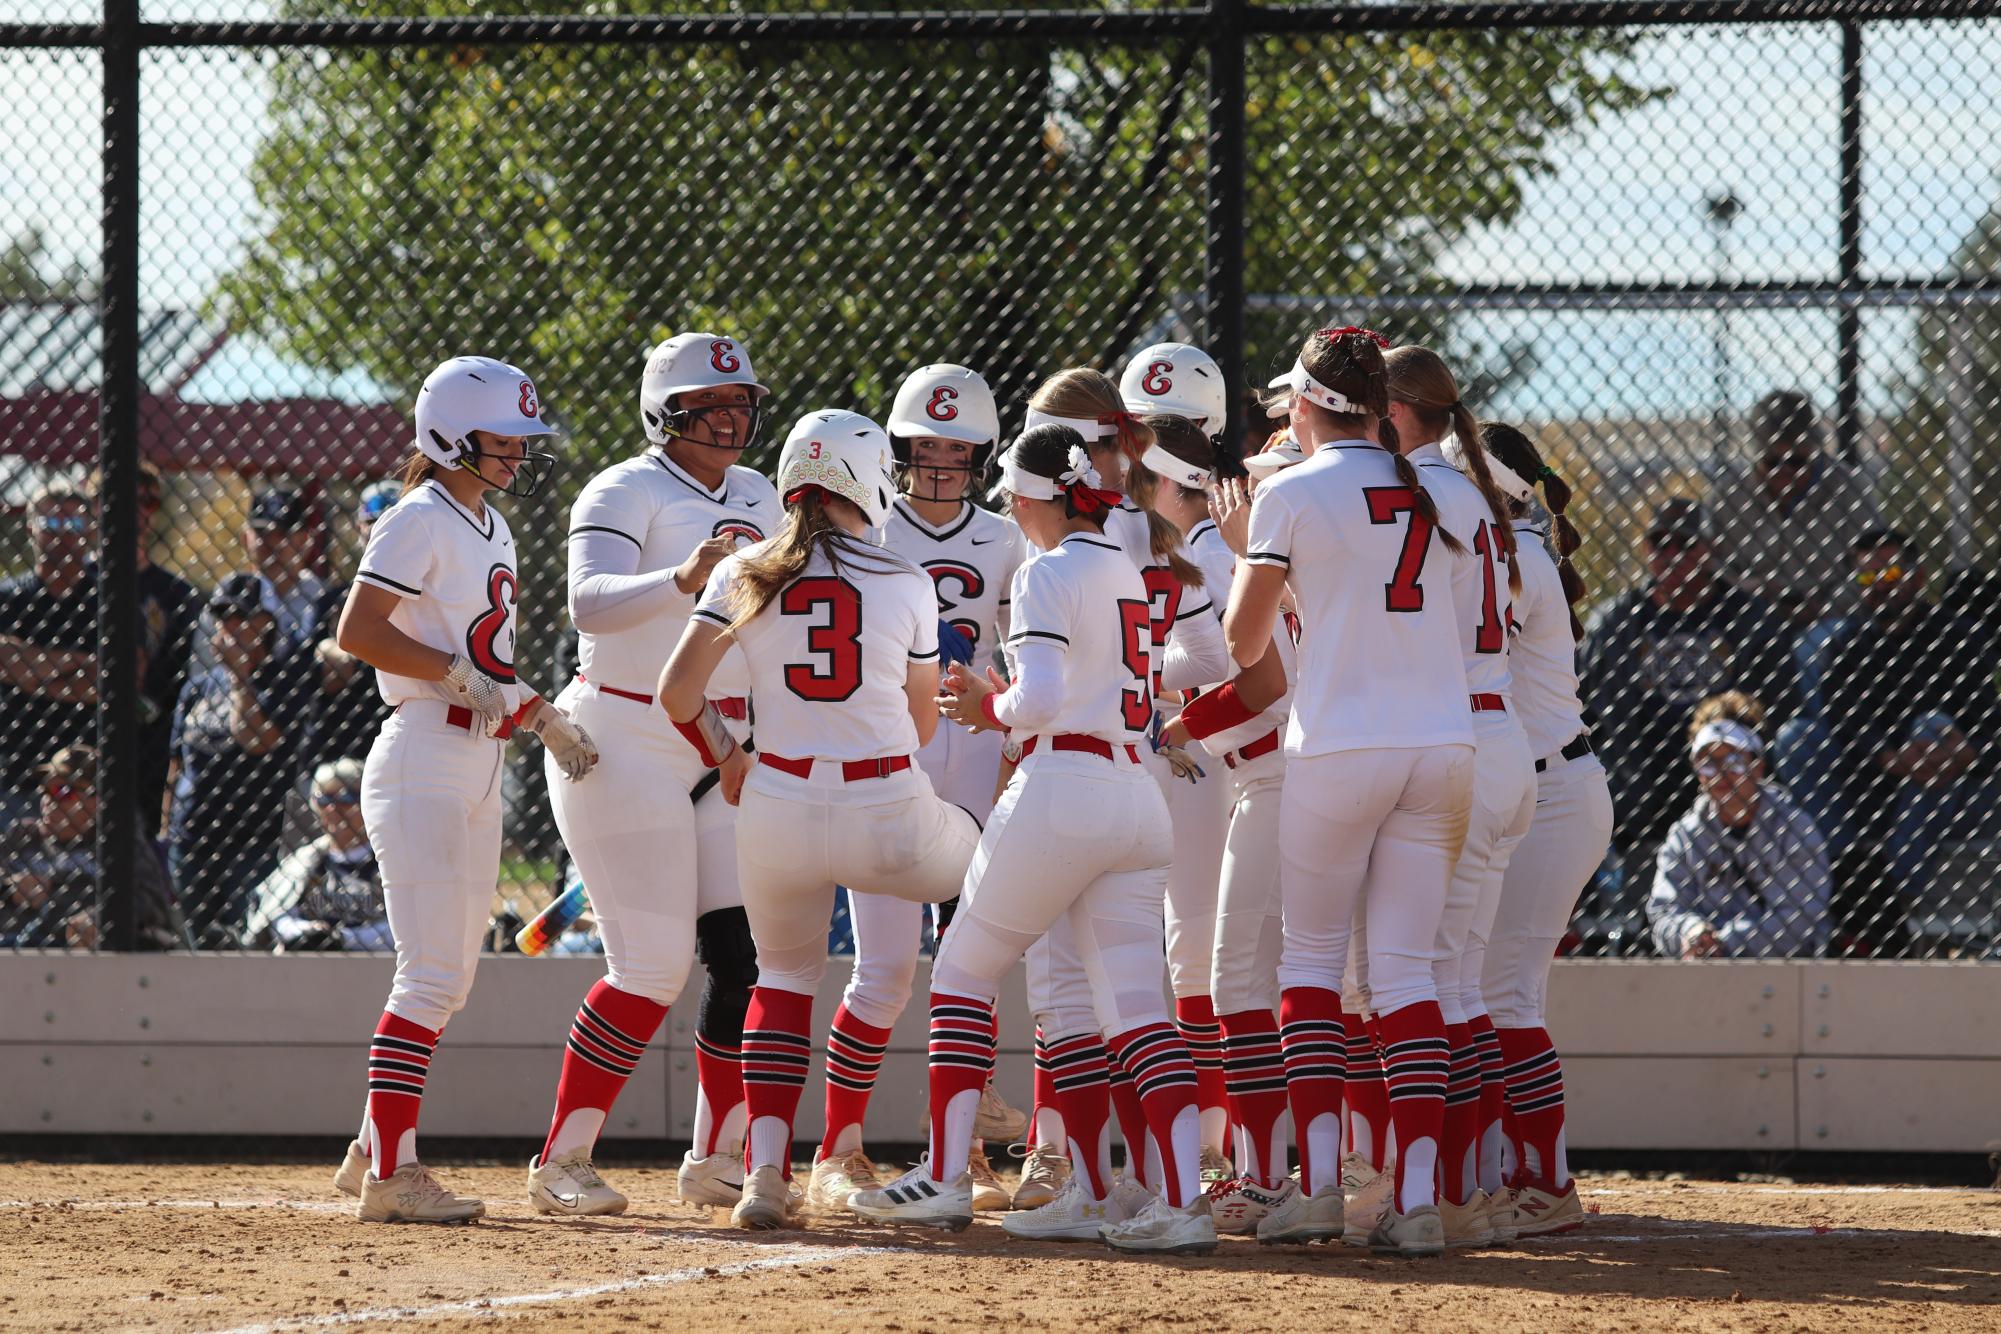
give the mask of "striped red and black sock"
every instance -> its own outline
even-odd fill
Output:
[[[991,1001],[934,992],[931,1001],[928,1051],[929,1065],[930,1132],[929,1171],[934,1182],[951,1183],[967,1170],[979,1096],[993,1069],[997,1040],[996,1016]]]
[[[1442,1202],[1466,1205],[1477,1182],[1477,1140],[1480,1084],[1478,1051],[1467,1024],[1447,1024],[1446,1029],[1449,1063],[1442,1136],[1440,1184]]]
[[[1340,1127],[1347,1040],[1342,1026],[1339,993],[1325,988],[1291,987],[1282,990],[1280,1012],[1281,1046],[1288,1097],[1299,1155],[1302,1187],[1309,1195],[1340,1186]]]
[[[890,1038],[890,1029],[867,1024],[857,1018],[842,1003],[834,1014],[827,1046],[825,1104],[825,1127],[820,1150],[822,1157],[862,1146],[861,1128]]]
[[[1149,1154],[1150,1135],[1144,1110],[1131,1075],[1122,1065],[1116,1052],[1108,1048],[1110,1095],[1126,1150],[1125,1171],[1138,1183],[1150,1189],[1158,1184],[1150,1179],[1149,1160],[1159,1156],[1157,1147]]]
[[[1283,1123],[1287,1107],[1287,1086],[1278,1026],[1271,1009],[1253,1009],[1219,1016],[1225,1051],[1226,1094],[1236,1143],[1237,1172],[1265,1186],[1275,1187],[1287,1176]]]
[[[1096,1034],[1087,1034],[1050,1043],[1037,1063],[1048,1068],[1053,1106],[1060,1114],[1066,1140],[1062,1147],[1072,1162],[1074,1172],[1095,1200],[1106,1199],[1112,1183],[1110,1153],[1111,1088],[1106,1047]]]
[[[1378,1017],[1378,1028],[1398,1149],[1395,1179],[1399,1212],[1435,1204],[1438,1157],[1450,1067],[1450,1054],[1439,1004],[1427,1000]]]
[[[1366,1159],[1374,1170],[1380,1172],[1386,1164],[1391,1127],[1389,1097],[1382,1066],[1380,1048],[1375,1035],[1375,1022],[1357,1014],[1343,1014],[1342,1019],[1347,1038],[1347,1067],[1344,1091],[1348,1136],[1348,1150]]]
[[[1162,1180],[1158,1184],[1160,1195],[1171,1207],[1187,1207],[1200,1193],[1200,1140],[1196,1069],[1186,1047],[1173,1023],[1157,1022],[1126,1031],[1109,1039],[1108,1046],[1131,1076],[1149,1131],[1159,1148]]]
[[[1048,1063],[1049,1044],[1039,1024],[1035,1031],[1034,1048],[1033,1098],[1029,1136],[1030,1146],[1055,1148],[1063,1152],[1066,1137],[1061,1127],[1062,1117],[1055,1100],[1051,1073]]]
[[[1503,1118],[1506,1103],[1503,1053],[1489,1015],[1482,1013],[1468,1018],[1480,1063],[1480,1092],[1478,1122],[1478,1187],[1489,1194],[1497,1192],[1503,1184],[1502,1162]]]
[[[742,1047],[742,1074],[749,1124],[746,1139],[746,1169],[775,1165],[790,1176],[792,1128],[811,1059],[810,1025],[813,996],[760,985],[753,988],[746,1015]]]
[[[1560,1190],[1569,1179],[1564,1140],[1565,1098],[1561,1063],[1545,1028],[1495,1030],[1505,1061],[1504,1076],[1509,1107],[1513,1118],[1512,1144],[1516,1160],[1518,1181],[1548,1190]]]
[[[580,1007],[568,1038],[551,1126],[542,1153],[542,1162],[580,1148],[591,1149],[617,1097],[638,1064],[647,1045],[667,1013],[666,1005],[617,989],[606,979],[599,979]]]
[[[1216,1146],[1223,1148],[1227,1141],[1226,1087],[1222,1031],[1214,1011],[1212,998],[1206,995],[1175,998],[1175,1023],[1195,1065],[1198,1083],[1198,1103],[1204,1117],[1212,1120]]]
[[[694,1146],[698,1157],[712,1156],[721,1146],[733,1114],[745,1102],[741,1047],[725,1045],[698,1032],[696,1036],[696,1063],[698,1080]],[[735,1147],[733,1138],[728,1147]]]
[[[377,1180],[388,1177],[405,1160],[415,1160],[415,1134],[429,1069],[441,1032],[427,1029],[385,1010],[378,1023],[368,1053],[368,1134],[364,1141]]]

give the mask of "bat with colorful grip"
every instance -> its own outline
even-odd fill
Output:
[[[579,879],[572,883],[540,913],[517,932],[514,942],[521,953],[530,957],[542,954],[573,925],[590,906],[583,882]]]

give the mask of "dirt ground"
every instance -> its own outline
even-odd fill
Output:
[[[956,1238],[817,1217],[794,1233],[732,1232],[725,1214],[675,1203],[671,1169],[615,1167],[609,1178],[633,1197],[633,1211],[617,1219],[555,1221],[528,1212],[520,1168],[442,1167],[449,1184],[487,1198],[489,1218],[459,1229],[363,1226],[328,1184],[332,1166],[90,1165],[0,1163],[0,1330],[276,1331],[380,1323],[446,1331],[476,1325],[726,1330],[850,1329],[911,1334],[1001,1325],[1030,1329],[1296,1331],[1302,1328],[1616,1330],[1993,1330],[2001,1307],[2001,1194],[1976,1190],[1585,1178],[1589,1225],[1579,1233],[1423,1262],[1373,1258],[1356,1249],[1277,1250],[1230,1238],[1213,1257],[1151,1261],[1116,1257],[1094,1246],[1018,1243],[986,1219]]]

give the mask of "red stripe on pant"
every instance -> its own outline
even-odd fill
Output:
[[[1280,1013],[1281,1044],[1288,1097],[1300,1159],[1302,1188],[1310,1195],[1339,1185],[1339,1118],[1341,1113],[1347,1044],[1337,992],[1325,988],[1293,987],[1282,990]],[[1318,1117],[1330,1115],[1336,1119],[1332,1161],[1322,1162],[1311,1146],[1312,1130]]]
[[[1436,1203],[1437,1159],[1442,1131],[1450,1062],[1443,1018],[1438,1003],[1429,1001],[1410,1005],[1377,1018],[1392,1117],[1398,1144],[1396,1175],[1397,1209],[1404,1212]]]
[[[1287,1109],[1287,1087],[1278,1025],[1271,1010],[1256,1009],[1219,1016],[1223,1036],[1227,1108],[1238,1144],[1238,1171],[1266,1186],[1276,1187],[1286,1176],[1286,1158],[1281,1125]]]
[[[572,1113],[587,1109],[599,1111],[606,1117],[666,1014],[667,1007],[649,999],[619,990],[606,979],[600,979],[588,994],[574,1019],[564,1058],[551,1125],[541,1156],[545,1163],[556,1150],[559,1133]]]
[[[1567,1180],[1567,1166],[1562,1159],[1562,1138],[1565,1116],[1565,1099],[1561,1063],[1545,1028],[1495,1030],[1506,1063],[1504,1073],[1508,1103],[1513,1119],[1511,1138],[1517,1163],[1516,1182],[1554,1191],[1561,1188],[1559,1177]]]
[[[415,1134],[430,1064],[441,1031],[429,1030],[385,1010],[379,1021],[368,1053],[367,1111],[371,1142],[366,1144],[378,1179],[386,1178],[398,1168],[401,1142],[406,1134]]]
[[[1199,1149],[1199,1113],[1195,1067],[1180,1034],[1170,1022],[1145,1025],[1110,1037],[1108,1047],[1131,1076],[1151,1135],[1159,1147],[1163,1179],[1159,1184],[1161,1196],[1172,1207],[1186,1207],[1200,1192]],[[1173,1129],[1185,1111],[1195,1123],[1195,1134],[1185,1153],[1177,1148]]]

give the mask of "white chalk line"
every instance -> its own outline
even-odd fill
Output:
[[[1988,1193],[1987,1187],[1935,1187],[1868,1185],[1802,1187],[1751,1183],[1681,1182],[1646,1182],[1625,1186],[1584,1188],[1580,1193],[1587,1196],[1603,1196],[1650,1195],[1663,1192],[1690,1191],[1717,1193],[1793,1196],[1874,1195],[1915,1195]]]
[[[1891,1236],[1959,1238],[2001,1238],[2001,1230],[1953,1229],[1912,1230],[1856,1227],[1825,1227],[1750,1228],[1726,1223],[1716,1223],[1694,1230],[1635,1233],[1606,1233],[1595,1230],[1588,1222],[1585,1227],[1571,1232],[1518,1239],[1523,1246],[1548,1243],[1591,1244],[1601,1243],[1628,1244],[1715,1240],[1810,1240],[1830,1237],[1881,1240]]]
[[[37,1209],[57,1212],[95,1210],[171,1209],[184,1210],[246,1210],[265,1209],[320,1213],[352,1213],[356,1206],[351,1203],[291,1200],[275,1197],[231,1199],[88,1200],[76,1199],[28,1200],[0,1200],[0,1209]]]
[[[282,1334],[286,1331],[317,1329],[377,1321],[405,1321],[457,1315],[481,1315],[517,1307],[564,1302],[733,1275],[842,1262],[859,1257],[906,1253],[879,1247],[830,1247],[796,1250],[728,1264],[695,1266],[589,1286],[448,1302],[418,1307],[381,1307],[357,1309],[319,1316],[293,1317],[227,1329],[216,1334]]]

